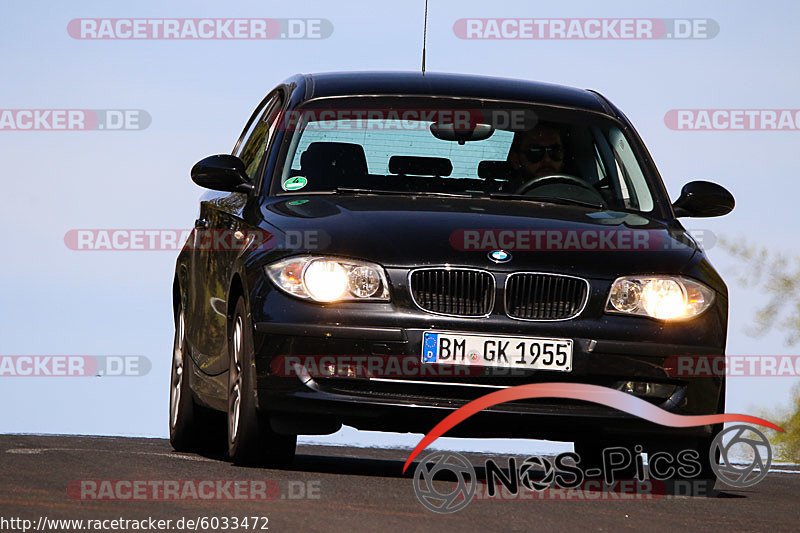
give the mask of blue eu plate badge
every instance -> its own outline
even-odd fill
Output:
[[[423,347],[423,362],[428,363],[437,362],[438,350],[438,333],[433,333],[425,332],[424,334]]]

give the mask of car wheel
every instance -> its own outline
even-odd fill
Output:
[[[603,450],[607,448],[617,447],[626,448],[631,454],[631,465],[623,470],[614,470],[614,477],[615,481],[624,480],[631,480],[635,478],[636,474],[636,458],[635,447],[627,442],[623,442],[599,440],[587,440],[575,442],[575,451],[579,456],[580,460],[579,467],[583,470],[585,479],[604,479]]]
[[[239,298],[229,327],[228,346],[229,351],[228,424],[228,450],[230,459],[236,464],[285,464],[291,462],[294,458],[296,447],[296,435],[280,435],[271,430],[268,416],[258,412],[258,403],[255,361],[251,327],[243,299]]]
[[[220,435],[221,424],[218,416],[214,416],[210,411],[200,406],[196,405],[191,388],[192,364],[186,334],[186,323],[183,308],[179,307],[176,314],[171,375],[169,415],[170,433],[170,441],[174,450],[183,452],[201,449],[215,450],[221,442]]]
[[[700,471],[691,477],[680,475],[679,471],[672,478],[664,480],[666,494],[693,496],[715,496],[719,493],[715,492],[716,475],[712,467],[710,453],[713,437],[708,438],[688,439],[677,439],[655,446],[655,450],[669,453],[671,457],[677,458],[679,453],[685,450],[694,450],[699,456]],[[716,450],[714,461],[719,461],[719,450]]]

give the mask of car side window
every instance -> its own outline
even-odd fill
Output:
[[[235,153],[244,163],[248,177],[253,181],[257,179],[256,173],[275,131],[281,102],[280,96],[276,94],[262,107],[263,111],[258,116],[257,120],[253,121],[244,137],[243,141]]]
[[[594,143],[595,161],[601,181],[602,190],[604,189],[621,203],[621,207],[647,212],[652,211],[654,207],[654,202],[642,170],[636,161],[633,151],[623,133],[617,128],[611,128],[606,135],[595,128],[594,133]]]
[[[651,211],[654,207],[654,203],[649,191],[647,183],[640,166],[636,163],[636,159],[632,149],[624,135],[619,129],[613,128],[609,133],[609,140],[613,153],[621,188],[623,192],[623,197],[627,206],[645,212]]]

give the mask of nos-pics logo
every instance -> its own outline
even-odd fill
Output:
[[[428,455],[417,464],[414,474],[413,487],[419,501],[429,510],[439,513],[454,513],[466,507],[475,497],[479,481],[474,467],[467,458],[456,452],[436,451]],[[731,487],[742,488],[754,486],[766,477],[772,462],[772,450],[768,438],[753,426],[740,424],[725,429],[715,436],[709,450],[710,465],[718,479]],[[579,456],[570,452],[563,454],[578,463],[566,468],[562,459],[556,457],[555,466],[543,457],[530,457],[521,464],[514,479],[526,489],[541,492],[555,485],[559,488],[579,488],[585,473],[579,468]],[[495,463],[489,458],[485,472],[500,472]],[[651,470],[649,478],[664,479],[662,475],[655,475]],[[517,463],[511,458],[508,467],[515,468]]]

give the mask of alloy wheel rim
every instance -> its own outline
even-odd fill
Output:
[[[241,409],[241,360],[242,338],[242,324],[241,317],[237,317],[234,327],[232,338],[233,363],[234,363],[232,370],[234,372],[231,393],[231,411],[229,417],[229,429],[231,443],[235,442],[238,435]]]
[[[179,314],[176,326],[176,336],[174,345],[173,356],[172,379],[170,409],[170,414],[171,428],[176,426],[179,413],[179,408],[181,397],[181,391],[183,379],[183,356],[185,340],[185,327],[183,310]]]

